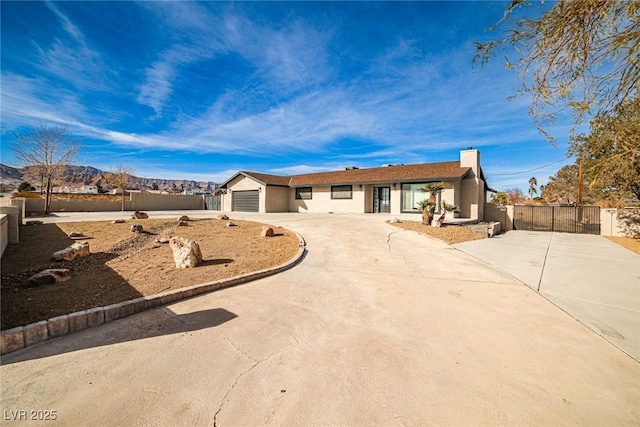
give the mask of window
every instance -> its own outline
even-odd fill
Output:
[[[402,184],[402,213],[421,213],[418,207],[418,203],[423,200],[429,199],[431,193],[419,191],[428,183],[413,183],[409,184]],[[441,209],[441,193],[438,192],[436,202],[436,214],[439,214]]]
[[[352,185],[341,185],[339,186],[331,186],[331,199],[352,199]]]
[[[295,189],[295,199],[298,200],[311,200],[312,198],[312,187],[300,187]]]

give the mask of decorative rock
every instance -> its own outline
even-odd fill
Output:
[[[71,278],[71,274],[69,269],[46,269],[28,278],[28,283],[35,285],[51,284],[66,281]]]
[[[178,226],[189,226],[188,222],[186,221],[179,221],[178,224]]]
[[[131,231],[136,233],[140,233],[143,232],[143,226],[140,224],[133,224],[131,227]]]
[[[395,218],[391,220],[390,223],[398,223],[402,222],[397,218]]]
[[[180,216],[177,221],[179,222],[188,221],[190,220],[188,216],[184,215],[182,216]]]
[[[228,227],[232,227],[236,226],[236,224],[230,221],[228,222],[227,222],[226,226]]]
[[[265,225],[265,226],[262,227],[261,236],[262,237],[272,237],[274,236],[274,232],[273,228],[270,227]]]
[[[156,239],[156,242],[163,244],[165,244],[169,243],[170,239],[169,237],[165,236],[161,236]]]
[[[78,257],[86,256],[90,254],[89,242],[78,242],[62,250],[56,252],[52,255],[52,259],[56,261],[60,261],[65,260],[70,261]]]
[[[132,216],[133,219],[148,219],[148,214],[136,210]]]
[[[114,220],[113,219],[112,224],[120,224],[125,223],[125,220],[123,219],[117,219],[119,220]]]
[[[220,220],[229,220],[229,217],[225,214],[220,214],[216,217]]]
[[[81,238],[85,237],[83,233],[81,232],[73,231],[69,233],[69,237],[73,239],[77,238]]]
[[[177,268],[192,268],[198,265],[202,260],[202,254],[198,243],[194,241],[179,237],[172,237],[169,242],[172,249],[175,263]]]

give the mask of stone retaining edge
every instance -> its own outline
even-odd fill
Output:
[[[294,257],[281,265],[271,268],[257,271],[238,276],[191,286],[109,305],[59,316],[49,319],[2,331],[0,335],[0,355],[4,355],[38,343],[93,327],[147,310],[221,289],[235,286],[277,274],[293,267],[302,261],[306,253],[306,243],[303,237],[298,233],[294,232],[299,241],[299,249]]]

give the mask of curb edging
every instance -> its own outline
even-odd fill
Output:
[[[147,310],[221,289],[235,286],[277,274],[290,269],[300,263],[306,254],[306,243],[303,237],[297,232],[293,232],[299,240],[299,249],[295,256],[288,261],[278,266],[220,280],[190,286],[145,297],[141,297],[131,300],[63,315],[2,331],[0,335],[0,355],[4,355],[57,337],[71,334],[79,331],[133,315]]]

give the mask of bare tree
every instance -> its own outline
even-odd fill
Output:
[[[555,2],[538,18],[517,17],[516,10],[524,6],[540,7],[540,3],[527,0],[512,0],[505,10],[503,18],[489,30],[501,30],[501,37],[484,43],[476,43],[477,53],[473,61],[483,64],[491,60],[498,52],[511,47],[515,49],[516,59],[505,58],[506,68],[519,71],[523,77],[520,93],[531,97],[530,114],[541,132],[551,141],[556,141],[546,130],[548,124],[553,122],[559,113],[566,111],[574,115],[574,125],[580,124],[586,116],[592,116],[597,112],[612,110],[615,106],[638,96],[640,85],[640,62],[637,55],[640,48],[640,0],[562,0]]]
[[[25,133],[15,132],[16,141],[9,146],[17,160],[23,164],[35,167],[46,183],[45,204],[45,215],[50,212],[52,185],[55,179],[62,174],[71,161],[75,159],[81,146],[81,140],[68,135],[65,127],[48,127],[43,123],[38,129]]]
[[[126,167],[121,164],[118,164],[115,169],[108,172],[103,175],[106,182],[110,185],[117,188],[121,191],[121,202],[122,200],[121,210],[124,211],[125,209],[125,202],[126,192],[130,187],[130,181],[133,174],[133,169]]]

